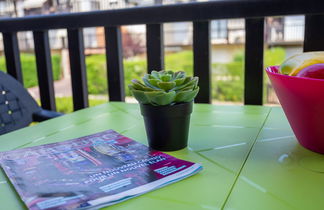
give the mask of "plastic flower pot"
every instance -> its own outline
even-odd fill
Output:
[[[188,135],[190,120],[190,114],[192,113],[193,101],[188,103],[182,103],[174,105],[158,106],[140,104],[141,113],[144,117],[145,127],[149,145],[151,148],[162,151],[173,151],[182,149],[187,146],[188,139]]]
[[[266,70],[272,84],[288,120],[299,143],[306,148],[315,152],[324,154],[324,80],[301,77],[289,76],[278,73],[279,66],[269,66]]]

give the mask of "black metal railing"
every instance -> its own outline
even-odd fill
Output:
[[[245,30],[246,34],[245,47],[245,79],[244,104],[262,104],[264,27],[264,18],[268,16],[301,15],[306,15],[304,51],[324,50],[324,14],[324,8],[321,0],[296,0],[292,2],[284,0],[220,0],[217,1],[136,8],[80,13],[38,16],[19,18],[9,18],[0,20],[0,31],[3,35],[7,72],[22,82],[22,76],[17,37],[17,31],[33,31],[37,64],[38,78],[42,104],[43,108],[55,110],[55,102],[48,34],[48,30],[61,28],[67,29],[71,71],[74,108],[76,110],[88,107],[88,97],[82,28],[104,26],[105,30],[108,92],[111,101],[124,101],[124,94],[121,35],[119,26],[137,24],[146,24],[148,72],[154,69],[162,69],[164,65],[163,23],[189,21],[193,23],[194,74],[200,77],[200,85],[201,89],[196,101],[200,103],[211,103],[211,98],[210,35],[210,21],[216,19],[239,18],[245,18]]]

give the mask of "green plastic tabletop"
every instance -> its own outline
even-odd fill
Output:
[[[317,154],[300,147],[280,107],[250,106],[223,106],[203,104],[195,104],[191,119],[188,148],[174,152],[167,152],[171,155],[190,161],[201,163],[205,169],[198,174],[168,186],[106,208],[115,210],[124,209],[156,210],[169,208],[190,210],[205,209],[241,209],[245,210],[262,209],[323,209],[324,203],[324,155]],[[112,102],[99,106],[85,109],[4,135],[0,136],[0,151],[4,151],[62,141],[87,135],[109,129],[113,129],[142,143],[147,144],[143,120],[137,104],[130,104],[119,102]],[[13,210],[26,208],[22,202],[2,170],[0,170],[0,196],[1,204],[0,209]]]

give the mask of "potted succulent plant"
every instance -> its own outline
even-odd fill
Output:
[[[138,80],[132,80],[132,82],[129,86],[130,91],[140,104],[141,113],[144,118],[145,126],[149,144],[149,146],[155,149],[165,151],[172,151],[181,149],[187,146],[190,117],[192,111],[193,101],[199,90],[198,81],[198,77],[192,77],[186,76],[186,73],[182,71],[175,72],[161,70],[163,71],[152,71],[151,74],[146,74],[143,78],[143,83]]]

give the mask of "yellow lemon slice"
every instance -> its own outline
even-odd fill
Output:
[[[291,57],[284,61],[282,65],[280,67],[280,73],[288,75],[293,76],[297,75],[298,72],[308,66],[319,63],[324,63],[324,51],[317,51],[315,52],[307,52],[299,54],[297,54]]]

